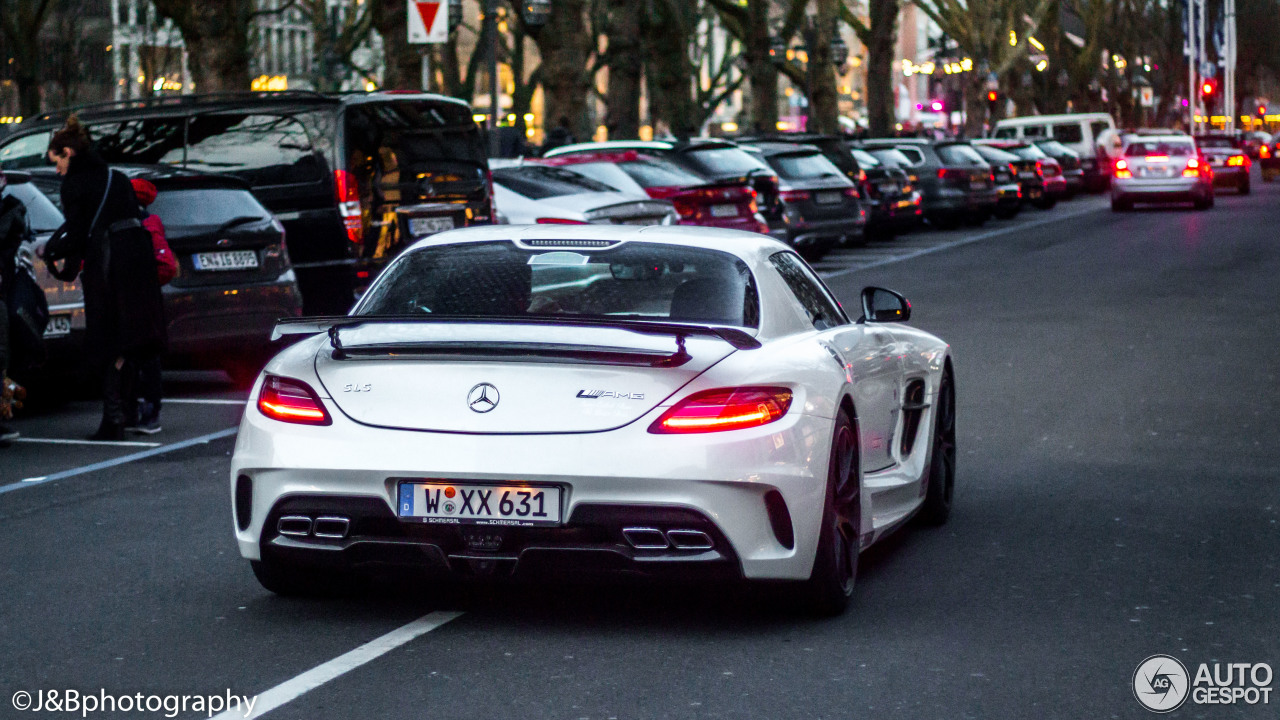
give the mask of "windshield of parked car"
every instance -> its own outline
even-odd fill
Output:
[[[509,318],[563,316],[587,318],[691,322],[757,328],[760,310],[754,280],[746,264],[730,253],[658,243],[626,243],[611,249],[525,249],[508,240],[427,247],[413,250],[390,266],[359,307],[357,314],[450,317],[488,316]]]
[[[1018,146],[1007,148],[1007,151],[1012,153],[1023,159],[1032,160],[1043,160],[1049,158],[1048,154],[1033,145],[1027,145],[1025,146]]]
[[[229,221],[244,218],[270,219],[271,215],[248,191],[232,188],[192,188],[175,190],[162,189],[147,210],[158,215],[167,228],[188,227],[220,226]]]
[[[11,183],[4,188],[3,196],[13,196],[25,205],[28,219],[32,231],[37,233],[52,232],[63,224],[64,218],[61,212],[52,204],[48,198],[31,183]]]
[[[1168,140],[1145,140],[1132,142],[1126,148],[1124,154],[1129,157],[1156,156],[1187,157],[1195,154],[1195,147],[1192,141],[1170,139]]]
[[[523,166],[493,170],[494,181],[519,194],[534,200],[568,195],[597,192],[613,192],[614,188],[564,168],[543,166]]]
[[[1056,141],[1042,141],[1035,144],[1041,150],[1055,157],[1068,156],[1074,156],[1078,154],[1060,143]]]

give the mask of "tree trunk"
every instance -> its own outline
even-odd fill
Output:
[[[693,69],[688,52],[689,23],[679,0],[660,0],[654,3],[654,11],[645,27],[647,67],[646,72],[650,111],[656,128],[661,121],[676,138],[685,138],[697,135],[698,128],[693,126],[692,90]]]
[[[152,0],[158,14],[171,19],[181,32],[189,55],[189,64],[195,88],[199,93],[232,92],[244,92],[250,89],[249,59],[249,28],[255,6],[254,0],[222,0],[218,2],[192,2],[188,0]]]
[[[608,72],[608,86],[606,98],[607,112],[605,124],[610,139],[630,139],[638,137],[640,122],[640,96],[643,67],[641,40],[641,30],[642,4],[633,0],[610,0],[609,5],[607,58]]]
[[[808,53],[808,68],[810,84],[809,130],[826,134],[839,132],[836,82],[832,58],[831,46],[837,20],[836,0],[816,0],[815,26],[812,33],[814,42]]]
[[[0,51],[0,62],[10,61],[18,96],[19,114],[25,117],[37,115],[42,111],[41,84],[44,79],[43,60],[39,40],[39,35],[47,17],[50,4],[47,0],[20,0],[16,2],[5,0],[0,5],[0,39],[4,41],[5,49]]]
[[[770,29],[768,23],[769,0],[748,0],[746,40],[743,44],[743,55],[746,59],[748,80],[750,84],[750,116],[754,132],[767,133],[775,131],[778,119],[778,71],[770,55]]]
[[[590,87],[590,79],[587,74],[587,58],[591,48],[592,39],[586,24],[586,12],[587,0],[554,0],[550,17],[546,25],[530,33],[539,47],[545,104],[545,127],[556,127],[562,117],[568,120],[570,129],[576,141],[587,141],[594,135],[587,112],[587,98]]]
[[[893,65],[896,41],[896,25],[899,8],[899,0],[870,0],[870,42],[867,47],[868,54],[867,67],[867,106],[869,129],[871,137],[882,137],[891,136],[895,130],[896,114],[894,99],[894,78]]]
[[[385,68],[383,80],[383,90],[419,90],[423,88],[421,53],[418,46],[407,43],[407,18],[405,2],[396,0],[374,0],[373,11],[373,26],[382,37]],[[442,8],[440,12],[447,12],[447,8]]]
[[[966,138],[977,138],[982,137],[987,118],[989,104],[985,76],[978,72],[965,73],[965,119],[964,130]]]

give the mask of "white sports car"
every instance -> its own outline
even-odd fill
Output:
[[[859,552],[919,512],[930,523],[944,522],[950,510],[955,466],[955,395],[949,345],[906,324],[911,306],[901,295],[877,287],[862,291],[860,317],[851,319],[795,251],[765,236],[731,230],[660,226],[492,226],[441,233],[415,244],[389,266],[347,316],[280,321],[277,334],[313,334],[272,359],[257,381],[239,431],[230,474],[237,545],[266,589],[285,594],[322,591],[352,572],[378,568],[432,570],[457,578],[596,571],[789,581],[807,605],[827,613],[843,610],[852,591]]]

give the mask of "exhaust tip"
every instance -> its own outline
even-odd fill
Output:
[[[346,537],[349,531],[350,522],[348,518],[331,516],[324,516],[316,518],[313,527],[313,533],[315,537],[324,538],[333,538],[338,539]]]
[[[284,516],[278,521],[277,530],[279,534],[288,536],[303,537],[310,535],[312,528],[312,522],[311,518],[304,516]]]
[[[666,535],[672,546],[678,549],[687,550],[707,550],[714,547],[714,542],[708,534],[702,531],[689,529],[674,529],[668,531]]]
[[[622,533],[629,544],[635,549],[648,550],[657,550],[666,549],[669,545],[666,536],[659,530],[655,528],[633,528],[623,528]]]

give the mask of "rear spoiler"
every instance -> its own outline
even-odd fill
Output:
[[[272,333],[272,341],[288,336],[327,333],[336,352],[343,352],[339,333],[341,329],[373,324],[429,324],[444,325],[477,324],[523,326],[555,326],[607,328],[618,329],[644,334],[672,336],[682,345],[687,336],[715,337],[740,350],[761,348],[761,343],[750,334],[738,328],[687,324],[658,321],[574,317],[558,316],[550,317],[430,316],[361,315],[357,316],[322,316],[279,319]]]

